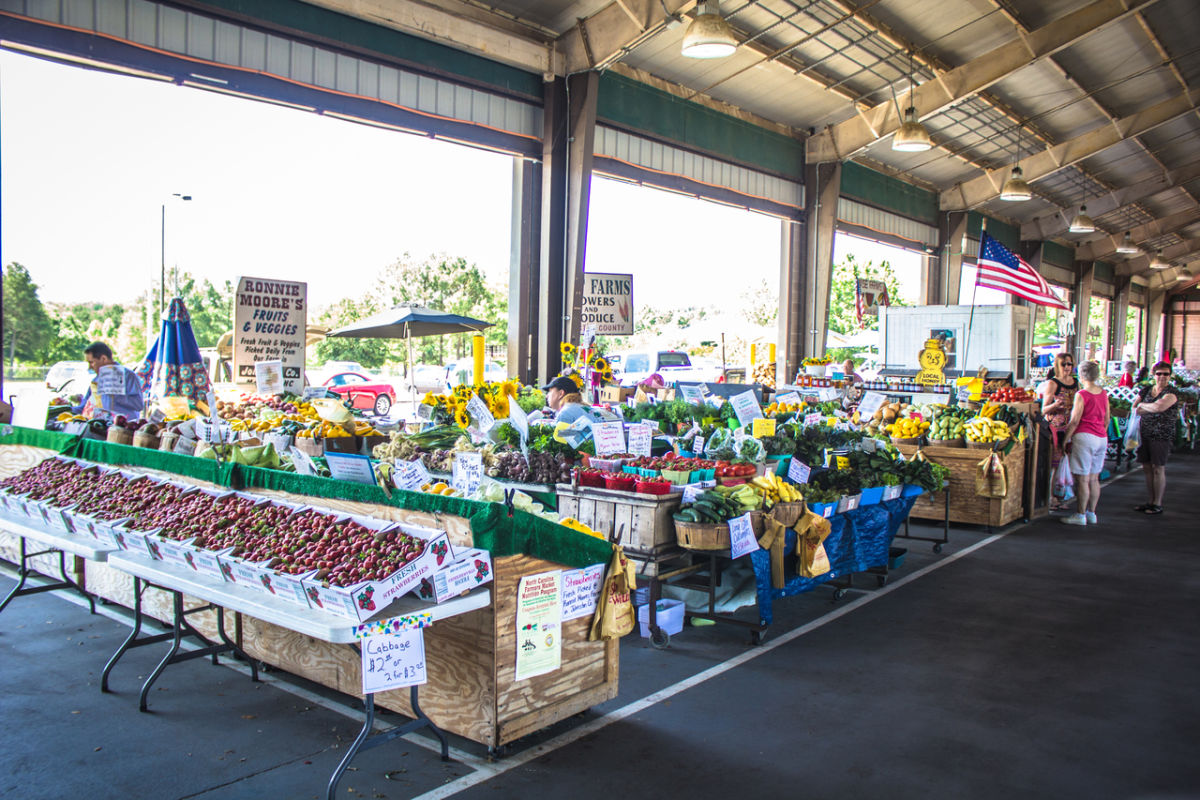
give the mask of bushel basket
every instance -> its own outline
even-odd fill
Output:
[[[696,523],[674,520],[678,545],[683,548],[693,550],[728,550],[732,546],[728,524]]]

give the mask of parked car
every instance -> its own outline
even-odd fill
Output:
[[[47,388],[54,392],[65,395],[82,394],[86,393],[91,380],[91,375],[86,361],[61,361],[54,364],[47,373],[46,382]]]
[[[410,373],[409,382],[416,393],[422,395],[428,392],[438,393],[443,391],[445,383],[445,368],[437,365],[418,364],[414,366]]]
[[[392,386],[357,372],[344,372],[333,375],[322,383],[325,387],[342,397],[351,399],[353,408],[374,411],[375,414],[382,416],[388,414],[397,397]]]
[[[456,385],[473,382],[474,361],[469,358],[453,362],[446,366],[444,384],[446,389],[453,389]],[[484,381],[489,382],[498,382],[507,380],[508,375],[506,369],[495,362],[490,360],[485,360],[484,367]]]
[[[647,378],[657,372],[668,386],[676,381],[703,381],[708,379],[706,371],[694,368],[686,352],[674,350],[652,350],[631,352],[619,354],[616,363],[620,364],[619,382],[623,386],[634,386]]]

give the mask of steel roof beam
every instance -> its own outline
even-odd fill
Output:
[[[1150,270],[1150,256],[1144,255],[1117,265],[1115,272],[1117,276],[1144,275],[1149,281],[1155,273],[1162,274],[1168,270]],[[1200,252],[1200,239],[1188,239],[1177,245],[1162,250],[1161,258],[1168,262],[1187,257]]]
[[[1053,174],[1118,143],[1142,134],[1193,110],[1200,100],[1200,89],[1157,104],[1110,124],[1106,124],[1080,136],[1045,149],[1023,159],[1019,163],[1027,181],[1033,181]],[[1000,168],[941,192],[939,199],[940,210],[969,210],[997,197],[1010,170],[1006,168]]]
[[[1132,240],[1136,243],[1144,242],[1160,236],[1176,233],[1180,230],[1200,221],[1200,208],[1194,208],[1172,214],[1134,228],[1129,231]],[[1109,235],[1083,244],[1076,248],[1076,259],[1082,261],[1103,259],[1116,254],[1116,249],[1123,239],[1123,233]]]
[[[1020,36],[920,86],[904,98],[903,105],[917,107],[922,118],[937,113],[983,90],[1033,62],[1052,55],[1107,25],[1125,17],[1156,0],[1097,0],[1041,28]],[[828,128],[810,139],[807,150],[809,163],[846,159],[866,147],[898,130],[902,121],[894,103],[882,103],[866,113]]]
[[[1200,159],[1179,168],[1113,191],[1107,194],[1087,200],[1089,215],[1096,218],[1146,199],[1166,190],[1200,178]],[[1060,212],[1037,218],[1022,225],[1021,240],[1042,240],[1051,239],[1067,233],[1068,223]]]
[[[553,40],[540,30],[515,20],[492,13],[460,0],[427,0],[421,3],[410,0],[303,0],[310,4],[479,55],[529,71],[545,75],[561,72],[561,59],[557,58]]]

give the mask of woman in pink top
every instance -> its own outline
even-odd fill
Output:
[[[1107,430],[1109,418],[1108,398],[1106,392],[1098,386],[1099,366],[1096,362],[1085,362],[1079,366],[1079,378],[1082,386],[1074,398],[1070,419],[1065,432],[1066,438],[1070,445],[1069,460],[1071,471],[1075,477],[1075,488],[1079,512],[1064,519],[1067,524],[1082,525],[1098,523],[1095,512],[1100,493],[1099,475],[1103,468],[1107,445]]]

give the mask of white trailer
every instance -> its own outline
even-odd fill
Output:
[[[880,306],[880,354],[884,369],[919,370],[918,355],[927,339],[944,337],[948,361],[946,370],[957,376],[961,370],[973,375],[983,366],[992,372],[1011,372],[1014,383],[1022,384],[1029,379],[1030,358],[1032,345],[1031,313],[1034,309],[1028,306],[1004,305],[975,306],[973,318],[970,305],[908,307]]]

